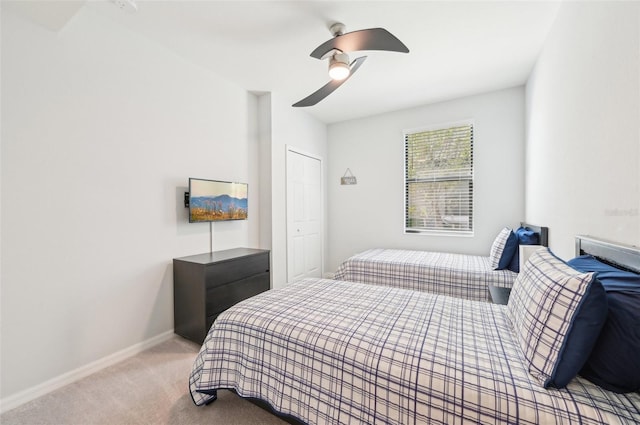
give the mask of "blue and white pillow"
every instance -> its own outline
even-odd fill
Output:
[[[511,229],[505,227],[500,232],[495,239],[490,250],[490,265],[493,270],[501,270],[507,268],[513,256],[518,248],[518,239]]]
[[[607,316],[607,299],[603,287],[595,277],[595,273],[583,273],[576,270],[554,255],[547,249],[540,249],[533,253],[514,283],[507,307],[507,314],[512,324],[514,334],[527,362],[529,372],[539,384],[545,388],[552,387],[563,388],[576,376],[585,363],[595,344]]]

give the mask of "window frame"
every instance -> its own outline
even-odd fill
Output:
[[[438,235],[458,237],[470,237],[474,236],[475,228],[475,175],[475,157],[474,153],[475,123],[474,119],[467,119],[458,121],[442,123],[422,127],[407,129],[403,130],[402,146],[403,152],[403,233],[410,235]],[[470,126],[472,131],[471,136],[471,175],[469,179],[444,179],[450,181],[469,181],[472,187],[470,204],[471,208],[470,226],[471,230],[439,229],[423,229],[407,226],[408,222],[407,218],[409,204],[408,193],[408,167],[407,144],[407,136],[413,134],[417,133],[449,129],[461,126]]]

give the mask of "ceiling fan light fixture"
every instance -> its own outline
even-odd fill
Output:
[[[330,58],[329,63],[329,76],[334,80],[340,81],[346,79],[350,75],[351,69],[350,71],[349,60],[348,55],[344,53],[336,53]]]
[[[367,56],[360,56],[350,63],[348,55],[344,52],[352,52],[366,50],[376,50],[409,53],[408,48],[393,35],[383,28],[372,28],[346,33],[344,25],[340,23],[334,23],[330,28],[333,37],[320,45],[311,52],[310,56],[317,59],[324,60],[329,59],[329,71],[330,81],[310,95],[292,105],[292,107],[306,107],[315,105],[337,89],[355,73],[365,60]]]

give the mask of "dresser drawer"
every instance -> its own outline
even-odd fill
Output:
[[[218,314],[244,299],[270,289],[269,251],[249,248],[236,248],[227,250],[216,251],[173,259],[174,285],[174,332],[201,345],[208,331]]]
[[[206,267],[205,272],[205,281],[208,289],[214,287],[221,286],[233,281],[240,280],[251,276],[269,271],[269,258],[268,254],[260,254],[247,257],[240,260],[234,260],[228,261],[211,266]]]
[[[207,334],[209,330],[217,317],[219,313],[212,315],[207,317],[206,328],[206,329]]]
[[[216,315],[237,303],[248,298],[270,289],[270,279],[268,271],[263,273],[246,278],[239,281],[235,281],[226,285],[213,287],[208,289],[206,295],[206,308],[208,316]]]

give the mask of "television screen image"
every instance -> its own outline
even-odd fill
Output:
[[[189,178],[189,222],[205,222],[235,220],[246,220],[248,217],[248,184],[192,178]]]

